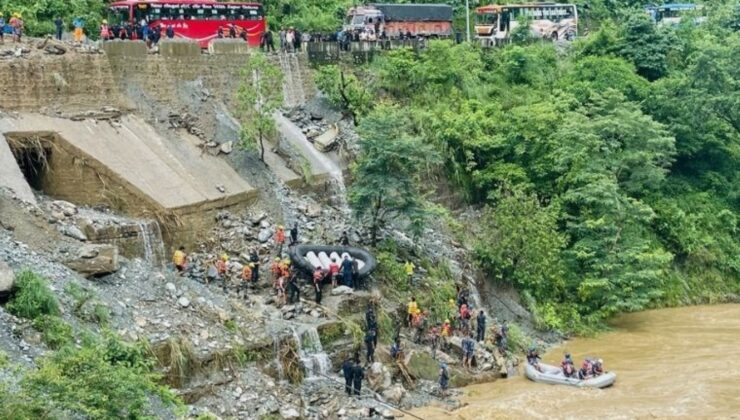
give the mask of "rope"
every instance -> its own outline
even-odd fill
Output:
[[[371,393],[366,395],[366,390],[361,391],[361,396],[367,398],[373,398],[377,403],[393,410],[399,411],[404,414],[419,420],[424,420],[424,419],[391,404],[385,402],[381,400],[381,396],[373,391],[368,391]],[[335,383],[343,387],[346,385],[339,381],[322,373],[317,374]]]

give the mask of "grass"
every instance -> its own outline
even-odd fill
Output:
[[[200,369],[201,365],[191,344],[187,338],[180,336],[178,337],[171,337],[151,350],[158,362],[158,365],[163,368],[163,374],[165,382],[174,387],[182,387],[188,377],[192,376],[196,371]]]
[[[48,285],[47,280],[39,275],[29,270],[25,270],[16,275],[15,283],[16,291],[5,308],[11,313],[19,317],[33,320],[42,315],[50,315],[57,316],[61,313],[58,302]]]
[[[0,351],[0,369],[2,369],[8,366],[9,362],[9,359],[6,353],[2,351]]]
[[[50,349],[58,349],[67,344],[72,342],[73,338],[73,331],[72,327],[59,317],[50,315],[42,315],[33,320],[33,327],[42,334],[42,340]]]

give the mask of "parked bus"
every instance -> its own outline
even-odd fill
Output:
[[[409,34],[413,36],[419,35],[429,37],[449,37],[452,33],[452,27],[453,11],[451,6],[444,4],[370,4],[363,6],[357,6],[349,9],[343,27],[346,32],[361,32],[374,38],[379,38],[383,32],[387,38],[394,39],[400,38]]]
[[[541,3],[530,3],[526,4],[490,5],[476,8],[475,34],[484,46],[498,45],[508,41],[512,31],[519,25],[518,18],[525,14],[531,21],[530,28],[533,36],[545,39],[558,40],[572,40],[577,36],[578,14],[575,4]]]
[[[695,24],[699,24],[705,21],[706,17],[702,16],[703,8],[702,6],[691,3],[667,3],[669,4],[657,5],[649,5],[645,7],[645,10],[655,23],[662,25],[676,25],[680,23],[683,17],[689,15],[693,16]]]
[[[129,24],[133,27],[141,24],[143,20],[151,29],[159,26],[163,29],[170,25],[174,28],[175,37],[197,41],[202,48],[206,48],[211,40],[217,37],[220,27],[228,37],[228,25],[234,25],[238,33],[246,31],[248,43],[253,46],[258,46],[262,35],[266,28],[266,21],[262,4],[251,2],[240,3],[234,2],[225,3],[214,0],[123,0],[113,2],[110,6],[111,15],[109,20],[111,25],[122,25]]]

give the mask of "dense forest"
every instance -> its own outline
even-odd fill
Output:
[[[705,2],[706,22],[701,25],[655,26],[642,10],[640,1],[600,0],[579,4],[583,36],[570,46],[528,39],[526,32],[506,48],[488,49],[445,41],[431,42],[426,50],[399,49],[385,53],[364,67],[325,66],[318,69],[317,84],[355,119],[364,141],[350,198],[359,216],[369,218],[375,228],[387,217],[405,215],[417,229],[430,209],[428,181],[443,173],[466,203],[485,209],[479,224],[470,228],[476,240],[476,258],[493,280],[518,286],[542,328],[584,332],[616,313],[649,307],[731,299],[740,293],[740,244],[738,240],[738,211],[740,207],[740,91],[738,85],[740,54],[740,10],[731,2]],[[269,21],[306,30],[330,31],[338,28],[350,0],[306,1],[269,0],[265,2]],[[67,22],[80,14],[93,29],[106,9],[104,0],[42,1],[0,0],[0,10],[23,12],[31,34],[50,33],[52,16],[61,15]],[[464,16],[464,2],[453,0],[458,21]]]
[[[423,53],[401,48],[387,53],[364,68],[327,66],[320,69],[317,82],[332,100],[358,119],[363,142],[350,197],[358,214],[376,225],[376,214],[406,215],[418,227],[431,180],[442,171],[467,203],[485,208],[481,221],[466,232],[477,238],[476,257],[492,281],[515,284],[542,328],[579,333],[597,328],[613,314],[656,306],[735,299],[740,291],[740,247],[737,216],[740,205],[740,93],[738,83],[740,52],[740,15],[735,7],[716,5],[708,8],[709,20],[703,25],[656,26],[640,10],[624,9],[569,47],[522,38],[520,43],[492,50],[443,41],[432,42]],[[372,196],[384,184],[374,177],[390,180],[391,186]],[[416,183],[403,181],[410,175]]]

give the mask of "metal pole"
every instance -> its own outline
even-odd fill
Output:
[[[471,39],[470,38],[470,24],[469,5],[469,0],[466,0],[466,38],[468,43],[470,43]]]

